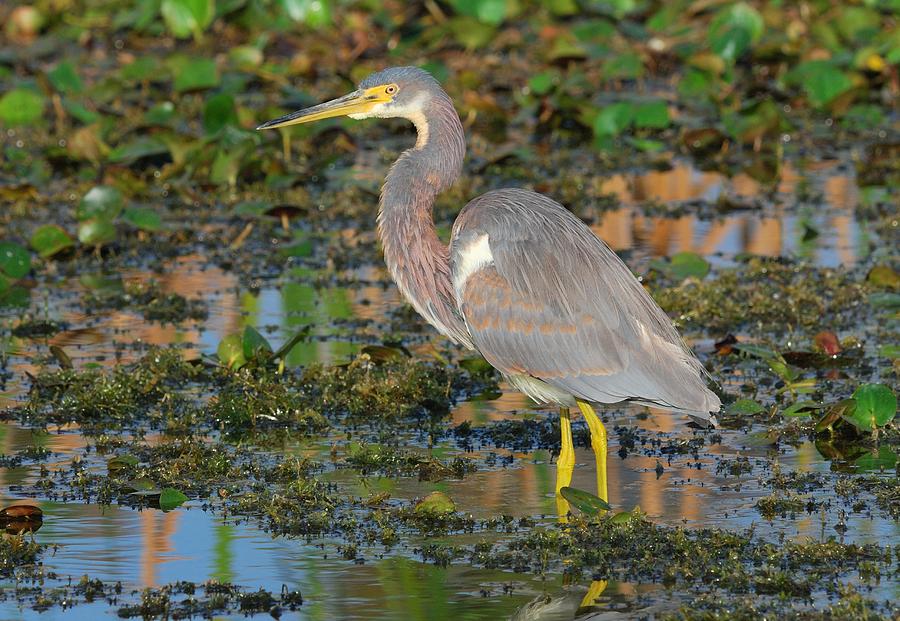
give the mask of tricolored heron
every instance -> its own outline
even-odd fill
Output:
[[[454,342],[476,350],[516,388],[538,402],[560,405],[561,448],[557,464],[557,493],[570,482],[575,461],[569,407],[577,406],[587,423],[597,461],[598,497],[608,500],[606,473],[607,433],[593,405],[633,402],[687,413],[698,420],[713,421],[721,400],[706,386],[707,374],[666,316],[618,256],[580,220],[553,199],[524,189],[500,189],[479,196],[465,206],[454,223],[449,248],[438,239],[432,215],[433,199],[459,176],[465,152],[465,135],[450,97],[430,74],[416,67],[397,67],[371,74],[348,95],[266,122],[257,129],[276,128],[344,115],[354,119],[402,117],[414,123],[419,137],[413,147],[402,153],[390,170],[382,188],[377,221],[387,267],[403,295],[426,321]]]

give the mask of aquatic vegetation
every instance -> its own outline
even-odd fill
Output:
[[[65,527],[88,511],[180,523],[201,523],[287,537],[279,546],[346,564],[345,571],[385,588],[354,592],[364,604],[433,601],[430,613],[460,616],[505,618],[519,600],[572,583],[609,578],[608,600],[663,619],[867,619],[896,617],[897,552],[886,536],[899,518],[897,394],[898,225],[897,10],[887,4],[671,3],[457,0],[417,3],[108,1],[101,7],[78,1],[0,3],[0,129],[0,397],[8,404],[1,468],[17,505],[35,498],[55,525]],[[728,398],[717,430],[694,430],[658,415],[612,407],[605,412],[628,507],[639,500],[647,512],[576,514],[558,525],[544,494],[560,432],[554,415],[510,398],[492,367],[434,337],[410,307],[399,305],[380,263],[373,210],[383,169],[413,140],[405,128],[336,123],[263,135],[252,130],[261,121],[341,90],[376,68],[423,61],[458,103],[471,146],[462,177],[434,206],[441,236],[469,198],[492,188],[526,185],[560,200],[610,242],[687,335]],[[3,609],[110,605],[123,617],[279,614],[302,605],[301,593],[268,581],[241,588],[230,577],[204,584],[183,581],[144,590],[101,574],[57,576],[62,558],[43,545],[65,530],[2,537],[0,572],[15,587],[0,592]],[[326,617],[346,594],[303,591]],[[450,499],[449,511],[416,511],[436,489]],[[755,523],[753,531],[735,531],[734,510]],[[576,421],[575,444],[588,447],[588,431]]]

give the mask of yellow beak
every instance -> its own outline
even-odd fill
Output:
[[[308,108],[299,110],[267,122],[257,127],[257,130],[278,128],[298,124],[311,122],[334,117],[365,113],[369,112],[377,104],[390,101],[390,97],[385,97],[382,89],[374,88],[363,91],[357,90],[342,97]]]

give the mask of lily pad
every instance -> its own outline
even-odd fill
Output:
[[[31,268],[31,260],[29,252],[17,243],[4,241],[0,243],[0,273],[1,273],[13,280],[18,280],[27,275]]]
[[[596,496],[585,491],[570,487],[564,487],[560,489],[560,495],[573,506],[586,515],[597,515],[603,512],[611,509],[611,505],[607,502]]]
[[[43,258],[48,258],[74,245],[74,241],[68,233],[58,225],[51,224],[47,224],[39,227],[33,232],[30,241],[31,247]]]
[[[247,359],[244,355],[244,350],[241,334],[230,334],[221,340],[217,349],[217,356],[221,362],[230,368],[236,369],[239,368],[247,363]]]
[[[156,211],[151,208],[145,207],[130,207],[123,212],[123,220],[135,227],[145,231],[154,232],[159,231],[162,227],[162,221],[160,216]]]
[[[845,418],[861,430],[874,430],[887,424],[895,417],[897,409],[897,398],[891,389],[882,384],[873,384],[869,383],[857,388],[852,397],[855,401],[855,407]]]
[[[104,218],[94,218],[83,222],[79,225],[78,232],[78,238],[81,243],[87,245],[98,246],[109,243],[115,240],[116,236],[116,230],[114,225],[108,220]]]
[[[456,505],[448,495],[440,491],[433,491],[415,505],[414,512],[419,515],[428,515],[432,516],[453,513],[456,509]]]
[[[253,327],[248,325],[244,329],[241,341],[242,343],[242,352],[245,359],[250,360],[272,356],[273,350],[268,340]]]
[[[40,93],[31,90],[19,88],[10,90],[0,97],[0,122],[8,126],[23,126],[34,125],[43,117],[46,100]]]
[[[161,510],[166,511],[170,511],[176,508],[188,500],[188,497],[182,492],[174,488],[169,487],[163,489],[160,494],[159,505]]]
[[[124,200],[120,191],[116,187],[102,185],[94,187],[85,194],[78,207],[76,215],[79,220],[99,219],[112,220],[120,214],[124,206]]]

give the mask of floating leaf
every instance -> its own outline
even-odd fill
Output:
[[[116,230],[114,225],[108,220],[104,218],[96,218],[80,222],[78,229],[78,238],[80,242],[86,245],[98,246],[109,243],[115,240],[116,236]]]
[[[227,125],[237,125],[238,121],[233,97],[227,94],[220,93],[208,99],[204,108],[203,115],[203,125],[206,133],[212,134],[217,132]]]
[[[711,22],[708,31],[707,38],[712,50],[726,61],[733,62],[738,58],[753,44],[760,39],[764,29],[764,20],[758,11],[743,1],[726,6],[718,12]]]
[[[708,273],[710,269],[709,263],[701,256],[692,252],[686,251],[672,255],[669,267],[670,271],[676,279],[682,280],[688,277],[694,277],[702,280]]]
[[[78,220],[101,219],[110,221],[120,214],[124,206],[124,200],[121,193],[117,188],[110,186],[95,186],[83,197],[76,212]]]
[[[852,88],[853,84],[850,78],[830,61],[824,60],[812,60],[800,64],[789,72],[784,78],[787,83],[799,84],[804,89],[811,104],[817,107],[822,107],[828,104],[841,94]]]
[[[381,345],[366,345],[360,351],[360,353],[368,355],[373,362],[380,363],[401,362],[409,358],[410,354],[402,348],[396,347],[392,347]]]
[[[18,280],[27,275],[31,268],[31,258],[29,252],[17,243],[4,241],[0,243],[0,273],[1,273],[13,280]]]
[[[330,4],[329,0],[281,0],[281,3],[289,17],[295,21],[305,23],[311,27],[316,28],[323,27],[329,25],[331,21],[331,17]]]
[[[461,14],[473,17],[484,23],[496,26],[503,22],[507,15],[507,0],[451,0],[451,4],[456,11]]]
[[[670,123],[670,119],[667,102],[661,100],[656,101],[641,103],[635,107],[634,116],[634,125],[639,128],[658,129],[666,128]]]
[[[435,516],[436,515],[444,515],[455,512],[456,508],[455,504],[449,496],[443,492],[439,491],[434,491],[417,503],[414,510],[417,515]]]
[[[74,65],[71,61],[63,61],[48,73],[48,78],[56,90],[65,94],[76,94],[81,93],[84,89],[84,85],[76,71]]]
[[[867,452],[854,460],[853,464],[859,471],[873,471],[894,470],[898,461],[898,456],[888,445],[883,445],[878,447],[877,451]]]
[[[835,423],[843,419],[844,415],[855,407],[855,401],[852,399],[845,399],[835,404],[831,405],[817,422],[815,428],[816,433],[820,433],[831,429]]]
[[[176,64],[175,73],[175,78],[173,86],[176,92],[182,92],[206,89],[217,86],[219,82],[219,77],[214,60],[206,58],[193,58]]]
[[[162,490],[160,494],[159,503],[160,509],[164,511],[170,511],[176,508],[188,500],[188,497],[183,493],[175,488],[167,487]]]
[[[900,359],[900,345],[887,344],[879,347],[878,354],[879,356],[895,360]]]
[[[895,417],[897,409],[897,397],[886,385],[869,383],[859,386],[852,396],[855,402],[855,407],[845,418],[860,429],[870,431],[874,430],[887,424]]]
[[[246,364],[247,360],[244,355],[243,342],[240,334],[233,334],[225,337],[219,344],[217,351],[218,358],[224,364],[230,368],[236,369]]]
[[[167,27],[176,37],[183,38],[191,36],[199,37],[212,20],[215,14],[215,0],[162,0],[160,10]]]
[[[822,404],[811,401],[800,401],[792,404],[782,412],[782,416],[787,417],[798,417],[811,415],[823,407]]]
[[[244,329],[242,337],[242,349],[243,357],[247,360],[251,360],[271,356],[273,352],[272,348],[268,340],[253,327],[248,325]]]
[[[631,124],[633,120],[634,109],[631,104],[624,102],[618,102],[602,109],[596,116],[593,122],[593,130],[595,135],[600,136],[616,136],[627,129]]]
[[[753,415],[764,411],[766,409],[757,402],[751,399],[739,399],[726,408],[727,413],[733,415]]]
[[[54,224],[44,224],[35,229],[31,236],[29,242],[41,257],[45,259],[54,255],[76,244],[69,235],[61,227]]]
[[[107,461],[107,469],[110,474],[118,474],[126,470],[133,468],[139,464],[139,459],[131,455],[126,454],[114,457]]]
[[[573,506],[586,515],[597,515],[603,512],[611,509],[611,507],[607,502],[596,496],[587,492],[571,487],[564,487],[560,489],[560,495]]]
[[[529,90],[536,95],[544,95],[550,92],[558,79],[558,74],[553,71],[544,71],[531,77],[528,82]]]
[[[130,164],[142,158],[168,154],[171,151],[168,145],[160,140],[152,137],[142,136],[118,146],[111,151],[108,156],[109,161],[116,163]]]
[[[45,98],[40,94],[34,91],[26,89],[11,89],[0,98],[0,122],[8,126],[24,126],[36,124],[43,116],[45,104]]]
[[[123,213],[123,220],[135,227],[145,231],[154,232],[159,231],[162,226],[162,221],[160,216],[156,211],[151,208],[145,207],[129,207]]]

